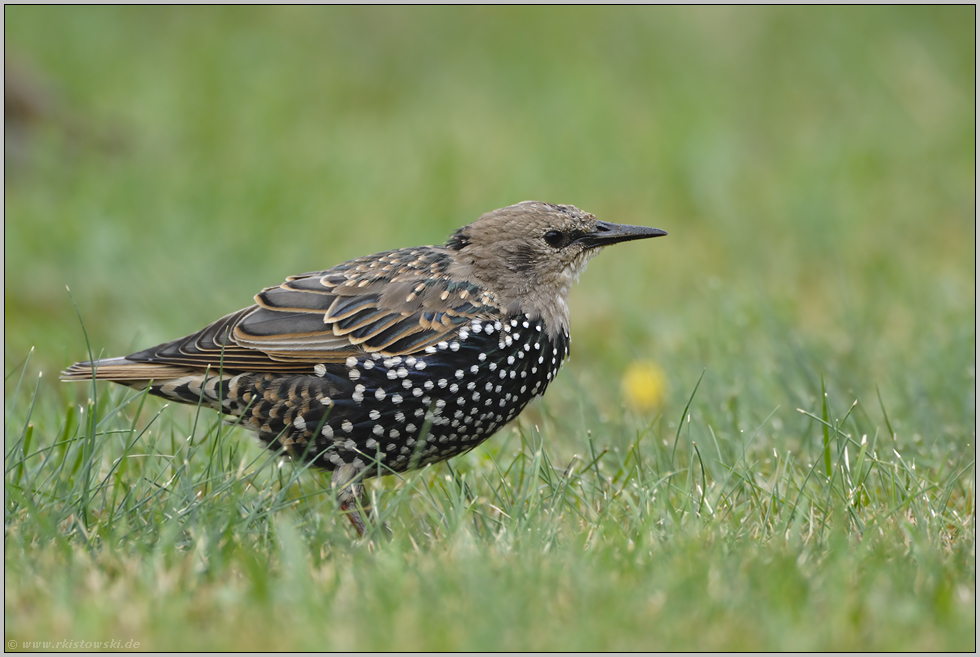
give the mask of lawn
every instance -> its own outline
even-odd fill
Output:
[[[6,6],[6,64],[4,274],[4,622],[6,649],[287,650],[511,650],[976,651],[976,400],[975,7],[687,8],[358,7],[168,8]],[[245,305],[263,287],[361,255],[403,246],[438,243],[486,211],[528,199],[575,204],[604,220],[663,228],[669,237],[617,246],[594,260],[571,296],[573,355],[545,396],[481,447],[451,462],[367,486],[377,516],[361,540],[339,514],[326,477],[282,460],[211,411],[177,406],[120,386],[58,383],[56,372],[91,353],[115,357],[180,336]]]

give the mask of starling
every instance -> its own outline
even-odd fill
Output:
[[[226,316],[191,335],[123,357],[76,363],[62,373],[63,381],[105,379],[178,402],[207,405],[255,431],[267,447],[333,472],[332,481],[341,506],[360,535],[365,529],[356,507],[362,478],[407,471],[470,451],[519,414],[531,399],[543,394],[570,351],[568,292],[589,261],[604,245],[665,235],[664,230],[603,222],[573,206],[528,201],[490,212],[452,234],[445,245],[405,248],[354,259],[326,270],[291,276],[283,284],[261,290],[252,306]]]

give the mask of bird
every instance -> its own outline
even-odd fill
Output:
[[[252,305],[223,317],[193,334],[125,356],[74,363],[60,374],[63,381],[109,380],[176,402],[210,407],[253,431],[269,449],[332,473],[331,486],[341,508],[360,537],[366,532],[360,502],[364,478],[410,471],[466,453],[490,437],[545,391],[570,353],[569,291],[590,260],[607,245],[667,235],[660,229],[604,222],[572,205],[526,201],[487,213],[453,233],[443,245],[402,248],[356,258],[328,269],[287,277],[284,283],[261,290]]]

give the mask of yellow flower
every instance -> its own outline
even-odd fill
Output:
[[[667,378],[664,372],[657,364],[650,361],[636,361],[629,366],[623,375],[621,384],[622,392],[628,406],[638,411],[649,411],[657,409],[661,405],[667,389]]]

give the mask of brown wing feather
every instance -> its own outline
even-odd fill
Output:
[[[304,371],[319,363],[342,362],[351,356],[375,351],[385,355],[406,355],[447,339],[472,318],[496,318],[501,314],[492,295],[471,283],[451,280],[446,271],[452,257],[443,247],[422,247],[382,253],[349,261],[329,270],[289,277],[283,284],[263,290],[255,298],[257,304],[224,317],[192,335],[130,355],[125,360],[134,363],[185,368],[222,368],[226,371]],[[75,365],[70,371],[79,377],[83,373]],[[114,371],[124,366],[114,364]]]

